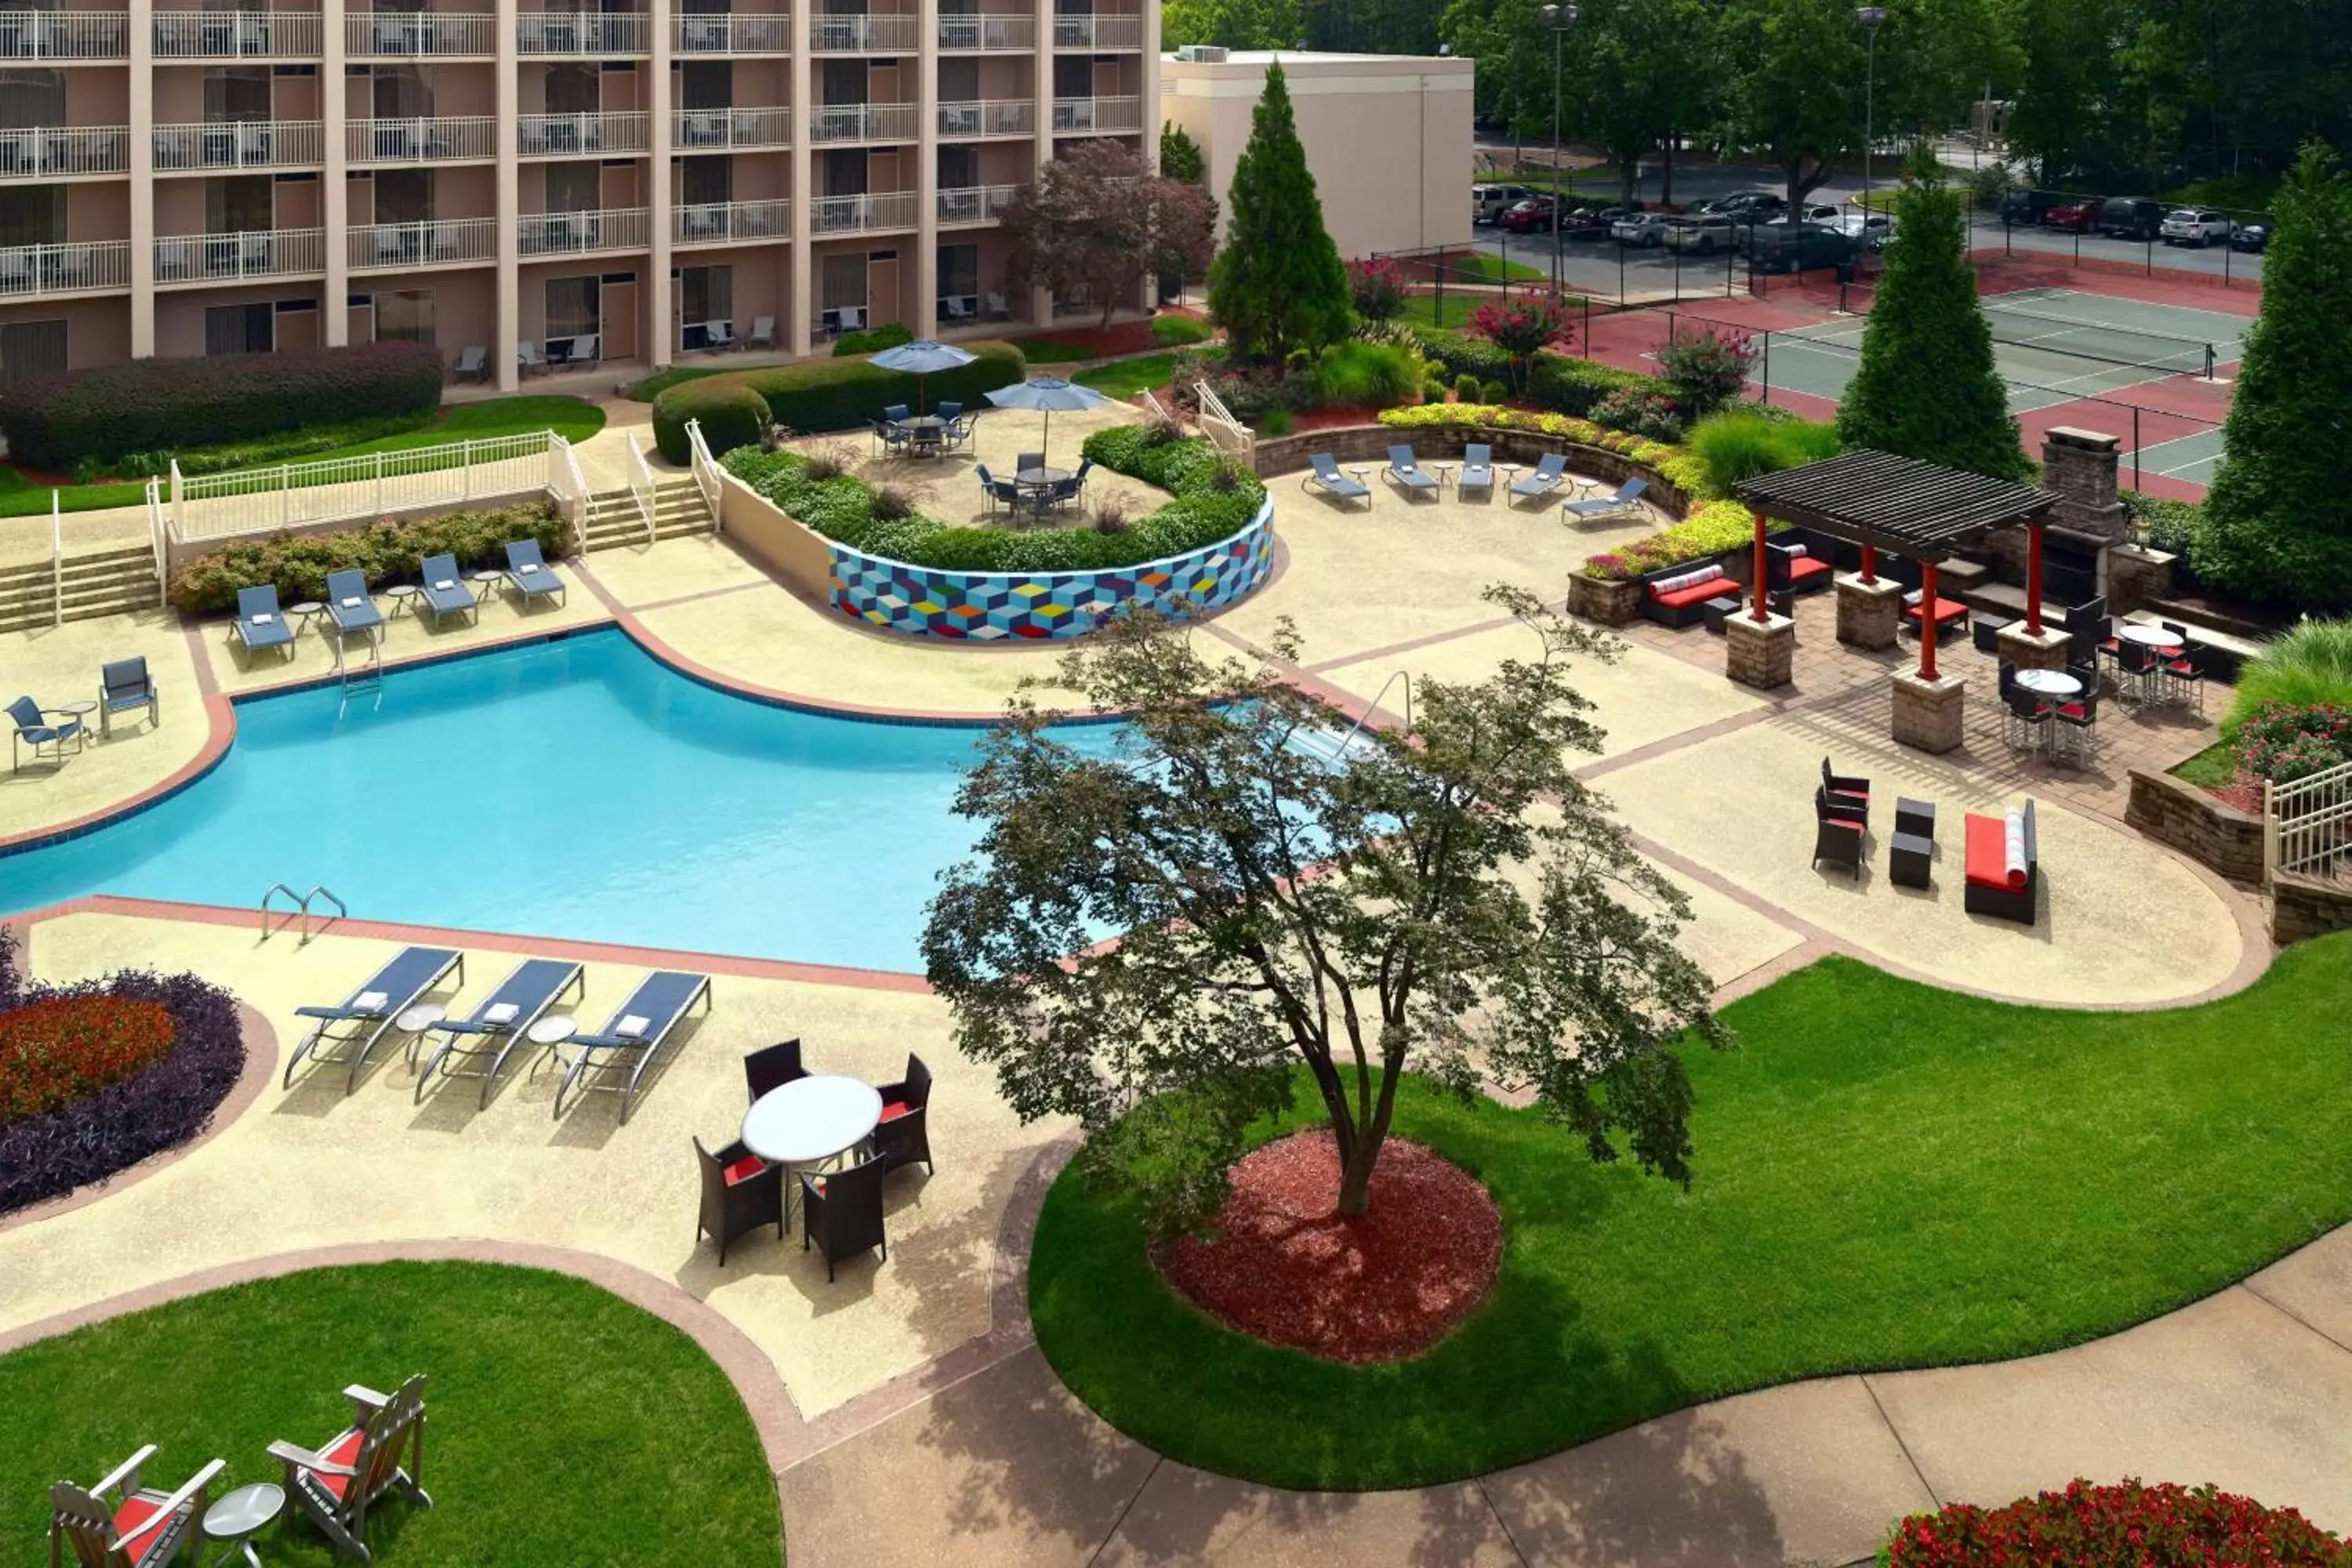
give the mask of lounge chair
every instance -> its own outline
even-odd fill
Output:
[[[1342,500],[1361,498],[1368,510],[1371,504],[1372,492],[1370,487],[1341,473],[1331,453],[1310,454],[1310,471],[1304,480],[1304,489],[1316,489]]]
[[[748,347],[755,349],[772,350],[776,342],[776,319],[772,316],[760,316],[755,318],[753,329],[745,341]]]
[[[366,1543],[367,1512],[385,1493],[395,1489],[421,1507],[432,1507],[431,1498],[421,1487],[425,1374],[415,1374],[389,1396],[357,1384],[341,1391],[352,1406],[354,1422],[315,1452],[281,1440],[272,1442],[266,1451],[285,1465],[285,1490],[340,1550],[366,1563],[373,1557]],[[415,1474],[402,1464],[404,1449]]]
[[[504,579],[527,599],[543,595],[554,595],[562,604],[567,595],[567,584],[546,564],[540,544],[535,539],[508,541],[504,547],[508,563]]]
[[[142,1465],[158,1451],[149,1443],[89,1489],[61,1479],[51,1488],[50,1563],[69,1562],[86,1568],[162,1568],[179,1557],[183,1548],[194,1540],[213,1481],[226,1467],[223,1459],[211,1459],[188,1480],[169,1494],[140,1487]],[[107,1495],[120,1490],[121,1503],[109,1504]]]
[[[384,626],[383,615],[374,602],[362,574],[353,568],[328,574],[326,609],[339,633],[368,632],[372,637]]]
[[[1388,464],[1383,472],[1384,477],[1410,495],[1425,491],[1435,497],[1439,490],[1439,482],[1435,477],[1419,468],[1415,455],[1410,446],[1392,445],[1388,447]]]
[[[795,1037],[744,1055],[743,1062],[749,1098],[754,1103],[763,1095],[810,1075],[803,1061],[801,1039]]]
[[[452,369],[451,375],[453,381],[473,380],[478,382],[487,380],[488,375],[488,347],[479,345],[469,345],[463,348]]]
[[[464,976],[463,954],[456,949],[409,946],[402,951],[350,994],[341,1005],[306,1005],[296,1008],[298,1016],[318,1020],[291,1053],[282,1075],[281,1088],[290,1088],[295,1072],[306,1057],[313,1062],[348,1061],[347,1093],[354,1088],[373,1047],[393,1022],[455,971],[460,984]]]
[[[1646,479],[1635,478],[1625,482],[1611,496],[1562,503],[1563,517],[1582,520],[1615,515],[1637,510],[1643,494],[1646,489]]]
[[[1559,486],[1565,477],[1567,459],[1563,454],[1549,453],[1541,456],[1534,471],[1510,487],[1509,495],[1515,499],[1534,499],[1546,496]]]
[[[266,584],[239,588],[236,618],[231,630],[249,654],[265,647],[283,647],[290,659],[294,653],[294,634],[280,610],[275,585]]]
[[[835,1266],[840,1259],[878,1247],[884,1262],[887,1261],[882,1184],[887,1169],[883,1159],[874,1158],[849,1168],[822,1174],[802,1174],[804,1250],[814,1241],[826,1258],[828,1282],[835,1279]]]
[[[723,1268],[728,1246],[736,1238],[764,1225],[774,1225],[780,1241],[785,1237],[787,1219],[783,1168],[769,1164],[740,1140],[710,1152],[696,1137],[693,1142],[701,1179],[697,1241],[707,1233],[719,1244],[719,1265]]]
[[[897,1083],[877,1086],[885,1105],[871,1142],[875,1156],[883,1162],[887,1172],[919,1160],[929,1172],[934,1168],[928,1139],[928,1102],[933,1081],[931,1072],[918,1056],[909,1053],[904,1078]]]
[[[160,700],[143,655],[126,659],[108,662],[102,666],[100,701],[101,733],[110,736],[110,719],[114,712],[144,710],[149,713],[151,723],[160,723]]]
[[[1018,506],[1020,498],[1018,485],[1011,480],[1001,480],[992,478],[985,464],[977,466],[976,473],[982,486],[991,510],[1000,500],[1009,508]]]
[[[425,1060],[415,1084],[413,1098],[418,1104],[437,1068],[446,1077],[478,1076],[482,1080],[478,1107],[485,1109],[507,1058],[517,1044],[524,1040],[530,1027],[565,995],[584,986],[584,970],[581,964],[563,960],[529,959],[520,963],[480,1005],[465,1018],[444,1018],[423,1032],[427,1037],[439,1033],[447,1037]],[[461,1076],[457,1062],[478,1062],[486,1057],[488,1065]]]
[[[1969,813],[1965,816],[1964,910],[2032,925],[2036,921],[2039,878],[2035,803],[2029,798],[2021,809],[1995,816]]]
[[[436,628],[446,616],[460,614],[470,615],[478,623],[478,601],[461,578],[454,553],[446,553],[425,559],[420,567],[421,602],[433,613]]]
[[[22,696],[10,704],[6,710],[16,726],[12,739],[12,773],[21,768],[21,748],[31,745],[37,762],[42,760],[45,748],[52,763],[62,766],[65,742],[74,741],[78,747],[86,731],[81,718],[43,710],[30,696]]]
[[[1494,477],[1490,444],[1471,443],[1465,446],[1462,468],[1456,482],[1457,495],[1473,489],[1486,491],[1490,497]]]
[[[625,1123],[636,1089],[672,1031],[698,998],[709,1012],[712,984],[708,975],[681,972],[660,971],[650,973],[611,1016],[603,1030],[593,1034],[575,1033],[560,1044],[577,1051],[559,1086],[552,1114],[560,1119],[566,1093],[572,1089],[612,1088],[586,1080],[587,1070],[624,1053],[635,1056],[635,1063],[622,1091],[621,1122]]]

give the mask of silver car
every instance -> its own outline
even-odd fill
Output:
[[[1628,215],[1616,221],[1612,227],[1611,236],[1618,244],[1656,248],[1662,244],[1670,220],[1670,216],[1660,212],[1642,212]]]

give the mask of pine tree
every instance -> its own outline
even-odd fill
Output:
[[[2029,471],[2016,421],[2007,408],[2006,389],[1996,370],[1989,327],[1979,307],[1974,272],[1968,264],[1965,207],[1959,194],[1930,175],[1908,181],[1898,198],[1896,222],[1864,332],[1859,366],[1843,396],[1835,425],[1848,447],[1865,447],[1995,477],[2020,478]]]
[[[2319,612],[2352,610],[2352,485],[2347,485],[2347,436],[2352,429],[2352,187],[2330,152],[2310,143],[2273,204],[2275,225],[2264,258],[2262,309],[2245,340],[2234,397],[2223,428],[2224,456],[2205,504],[2205,526],[2192,537],[2191,560],[2201,578],[2231,592]]]
[[[1345,336],[1350,326],[1350,294],[1344,266],[1323,222],[1321,205],[1297,129],[1284,74],[1277,63],[1267,67],[1264,92],[1255,110],[1252,135],[1238,162],[1230,188],[1228,241],[1210,269],[1208,303],[1238,355],[1280,358],[1295,348],[1317,348]]]

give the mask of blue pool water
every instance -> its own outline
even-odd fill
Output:
[[[950,805],[982,734],[977,729],[864,722],[775,708],[722,693],[674,673],[612,629],[393,672],[376,687],[317,689],[240,703],[235,743],[214,772],[169,800],[82,837],[0,858],[0,912],[96,892],[252,908],[272,882],[331,888],[359,918],[906,971],[918,970],[921,915],[941,869],[968,853],[977,833]],[[1081,725],[1060,732],[1075,747],[1108,752],[1119,736],[1116,725]]]

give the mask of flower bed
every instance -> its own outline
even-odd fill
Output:
[[[569,552],[572,534],[559,513],[542,502],[498,509],[460,511],[411,522],[380,522],[363,529],[324,534],[272,537],[236,544],[197,558],[183,567],[171,583],[170,602],[184,615],[220,613],[234,609],[239,587],[271,584],[284,604],[324,599],[327,574],[344,569],[362,570],[371,587],[417,577],[423,559],[440,553],[454,553],[462,567],[505,566],[504,542],[533,538],[551,559]]]
[[[2097,1485],[2077,1479],[2062,1492],[2044,1492],[1993,1510],[1959,1503],[1904,1520],[1879,1557],[1883,1568],[1994,1568],[2062,1563],[2073,1568],[2340,1568],[2352,1563],[2352,1550],[2292,1509],[2273,1509],[2210,1486],[2145,1485],[2131,1478],[2116,1485]]]
[[[2284,785],[2352,760],[2352,710],[2332,703],[2299,706],[2270,702],[2242,722],[2234,736],[2244,773]]]
[[[0,1127],[55,1110],[130,1076],[163,1057],[173,1044],[174,1031],[169,1012],[154,1002],[100,994],[49,997],[0,1015]]]

